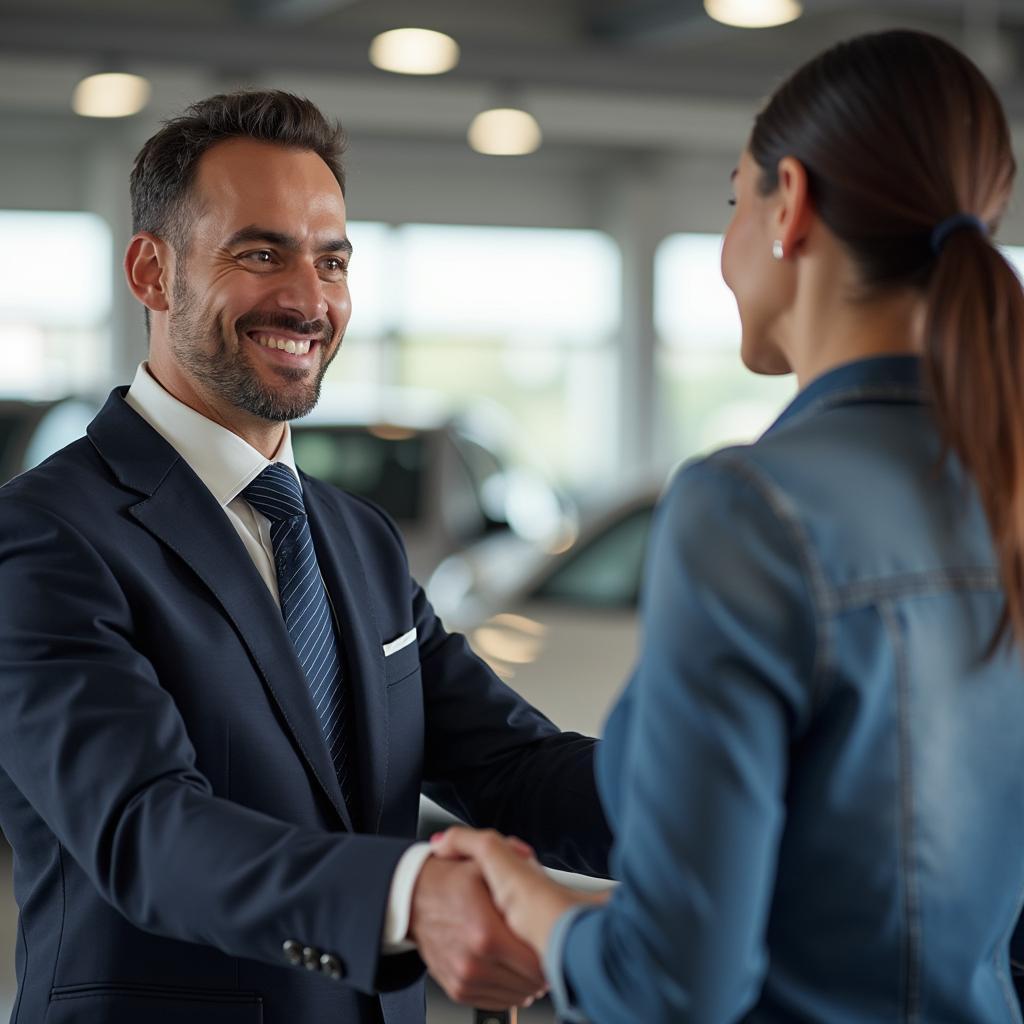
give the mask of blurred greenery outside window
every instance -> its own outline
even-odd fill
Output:
[[[664,410],[663,443],[670,458],[681,459],[730,444],[753,441],[767,428],[796,393],[795,377],[762,377],[748,371],[740,360],[740,323],[734,299],[720,275],[721,235],[683,233],[667,237],[657,251],[655,267],[655,322],[659,340],[656,363],[660,407]]]
[[[620,255],[611,237],[598,231],[406,224],[397,226],[355,221],[348,226],[354,252],[349,278],[353,311],[343,350],[325,380],[325,404],[342,401],[352,385],[416,387],[444,395],[454,409],[486,402],[507,418],[525,456],[570,486],[606,481],[613,471],[614,341],[620,322]]]
[[[3,354],[3,369],[0,375],[0,398],[41,399],[100,392],[110,385],[110,321],[112,301],[112,236],[106,221],[93,214],[84,212],[0,211],[0,350]]]

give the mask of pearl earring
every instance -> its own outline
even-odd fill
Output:
[[[784,257],[784,251],[783,242],[779,239],[775,239],[772,244],[772,255],[775,260],[782,260]]]

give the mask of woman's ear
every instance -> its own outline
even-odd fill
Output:
[[[133,236],[128,245],[124,261],[124,268],[128,286],[139,301],[154,313],[168,310],[169,252],[167,244],[157,236],[149,232],[140,232]]]
[[[782,242],[786,255],[797,252],[810,230],[813,207],[809,194],[807,172],[802,163],[794,157],[785,157],[778,163],[779,201],[776,211],[776,235]]]

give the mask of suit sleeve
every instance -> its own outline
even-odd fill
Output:
[[[622,812],[612,867],[621,884],[606,907],[565,920],[557,930],[562,974],[552,988],[563,993],[560,1009],[569,1020],[589,1019],[611,1024],[739,1020],[757,998],[766,968],[765,932],[784,818],[789,744],[808,720],[817,628],[798,536],[785,512],[771,501],[768,489],[744,463],[724,464],[714,458],[682,472],[662,503],[653,534],[644,599],[642,657],[627,696],[630,708],[622,763],[601,768],[620,773]]]
[[[0,767],[87,875],[101,895],[135,926],[160,935],[213,946],[229,954],[285,965],[282,945],[288,938],[338,956],[345,983],[367,992],[409,984],[423,969],[416,956],[380,958],[379,943],[392,872],[410,840],[329,833],[280,821],[213,795],[210,783],[196,768],[194,751],[177,708],[147,659],[132,647],[133,612],[113,575],[88,540],[54,513],[5,495],[0,499]]]
[[[510,688],[471,650],[464,636],[446,633],[419,587],[415,587],[414,604],[421,647],[426,726],[424,775],[429,795],[474,827],[491,827],[530,841],[545,864],[591,875],[607,876],[611,837],[600,800],[594,772],[595,740],[576,733],[563,732]]]

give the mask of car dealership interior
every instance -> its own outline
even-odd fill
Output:
[[[596,735],[634,665],[638,642],[637,611],[653,510],[674,469],[697,455],[758,438],[797,392],[792,376],[754,376],[739,361],[740,317],[720,274],[721,237],[731,214],[732,174],[761,104],[787,73],[834,41],[903,26],[935,33],[969,54],[1000,93],[1018,148],[1024,135],[1024,0],[445,0],[0,0],[0,483],[14,478],[81,436],[114,387],[130,383],[148,350],[142,308],[124,282],[123,257],[132,229],[128,184],[135,153],[163,122],[203,96],[245,88],[277,88],[306,96],[345,128],[352,319],[315,411],[292,428],[298,467],[382,505],[404,533],[414,574],[440,614],[504,680],[563,728]],[[17,922],[7,845],[0,857],[0,1018],[15,1007]],[[1024,269],[1024,210],[1013,202],[997,237],[1012,263]],[[427,999],[430,1024],[471,1020],[435,987]],[[519,1013],[530,1024],[555,1020],[549,1000]]]

